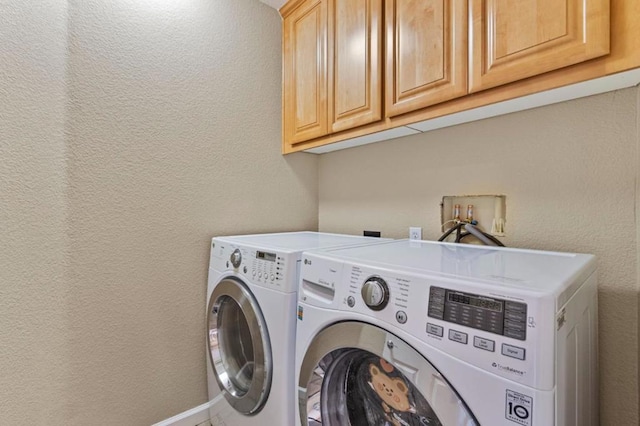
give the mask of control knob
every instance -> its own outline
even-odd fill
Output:
[[[235,269],[239,267],[241,263],[242,257],[241,253],[239,249],[235,249],[231,255],[230,256],[230,260]]]
[[[384,309],[388,303],[389,299],[389,291],[387,283],[381,277],[369,277],[362,286],[361,294],[365,304],[371,309],[377,311]]]

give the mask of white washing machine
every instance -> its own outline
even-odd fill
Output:
[[[382,245],[304,253],[299,292],[296,353],[297,415],[304,425],[353,426],[357,425],[532,426],[598,426],[597,294],[595,257],[587,255],[404,240]]]
[[[297,288],[300,258],[303,250],[352,245],[379,244],[391,240],[344,235],[309,232],[252,235],[212,238],[207,298],[207,364],[210,411],[213,424],[235,426],[286,426],[294,424],[295,413],[294,362]]]

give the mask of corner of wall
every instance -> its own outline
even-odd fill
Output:
[[[636,274],[636,286],[639,310],[638,315],[638,337],[640,342],[640,213],[640,187],[639,183],[640,179],[640,85],[636,87],[636,121],[635,125],[636,129],[636,166],[635,189],[635,209],[636,231],[636,265],[637,269]],[[640,350],[638,353],[638,382],[640,387]],[[637,393],[639,406],[640,406],[640,390],[639,388]]]

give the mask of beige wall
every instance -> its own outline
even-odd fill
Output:
[[[636,243],[637,247],[636,260],[636,273],[639,280],[640,280],[640,216],[636,213],[640,211],[640,188],[637,183],[637,178],[636,180],[636,205],[634,213],[636,217]],[[636,151],[637,159],[638,174],[640,174],[640,86],[639,86],[636,92],[637,98],[636,107],[637,105],[636,112],[637,116],[636,120],[637,132],[637,146],[639,147]],[[637,396],[640,406],[640,349],[638,352],[638,357],[639,391]],[[640,292],[638,292],[638,296],[639,300],[638,305],[639,318],[638,323],[638,329],[639,343],[640,341]]]
[[[72,0],[67,3],[50,1],[36,7],[29,2],[0,0],[0,155],[0,209],[3,243],[0,247],[0,342],[0,424],[99,425],[149,425],[206,401],[204,318],[209,239],[215,235],[317,228],[317,156],[307,155],[280,156],[280,20],[276,11],[254,0],[90,0]]]
[[[503,193],[507,195],[507,245],[596,253],[600,264],[602,403],[603,425],[638,424],[638,226],[635,216],[638,163],[640,90],[632,89],[321,156],[280,155],[280,21],[275,11],[253,0],[109,1],[31,2],[0,0],[0,231],[0,343],[0,424],[46,423],[50,425],[148,425],[206,401],[203,334],[208,240],[213,235],[316,228],[319,213],[321,230],[358,233],[364,229],[380,229],[388,237],[405,237],[408,225],[423,226],[425,238],[437,239],[440,196],[465,193]]]
[[[598,256],[599,268],[601,387],[601,425],[638,425],[638,247],[635,211],[637,190],[639,133],[638,129],[639,89],[634,88],[620,91],[458,126],[400,139],[323,155],[320,159],[320,191],[319,222],[321,231],[360,232],[365,229],[380,230],[385,237],[407,238],[409,226],[422,226],[424,239],[437,239],[441,234],[439,224],[439,204],[443,195],[474,194],[507,194],[507,237],[504,241],[508,246],[593,253]]]
[[[27,419],[49,419],[55,424],[61,424],[65,416],[63,403],[58,397],[66,392],[64,378],[67,370],[64,329],[66,312],[64,307],[66,251],[65,220],[66,215],[64,118],[65,100],[66,4],[55,0],[41,1],[23,5],[21,0],[0,0],[0,234],[2,241],[0,250],[0,424],[24,424]]]

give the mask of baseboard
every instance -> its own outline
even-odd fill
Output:
[[[196,426],[208,421],[210,419],[209,408],[216,402],[218,398],[214,398],[213,400],[191,409],[170,418],[157,423],[151,426]],[[222,398],[222,395],[218,396]]]

